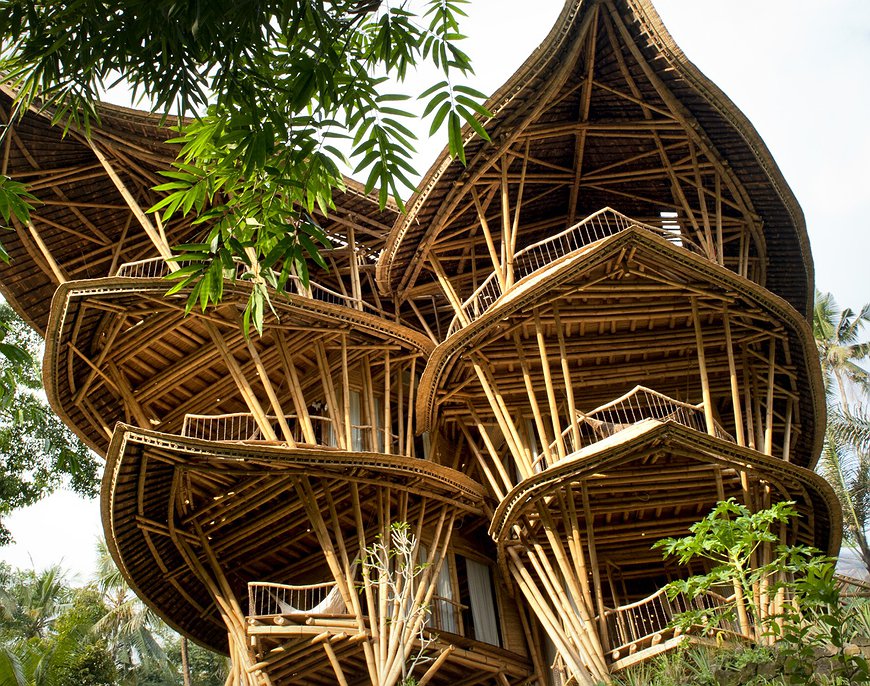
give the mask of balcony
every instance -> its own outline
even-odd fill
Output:
[[[609,646],[608,656],[615,668],[622,668],[673,647],[682,641],[680,629],[673,626],[675,617],[684,612],[697,611],[710,621],[693,629],[692,634],[723,634],[732,639],[743,639],[738,623],[724,611],[733,600],[733,596],[725,597],[710,591],[691,599],[682,594],[670,599],[664,588],[643,599],[614,609],[605,609],[604,616]]]
[[[390,316],[389,314],[361,299],[352,297],[335,291],[313,281],[309,281],[307,288],[297,276],[289,275],[286,286],[286,293],[334,305],[342,306],[380,316]],[[118,269],[116,276],[124,278],[159,279],[167,277],[171,271],[165,259],[161,257],[156,257],[122,264]],[[242,280],[242,276],[247,272],[248,266],[239,260],[235,269],[225,270],[224,278],[232,281]],[[178,262],[178,266],[184,266],[184,262]],[[273,271],[276,280],[279,275]]]
[[[561,433],[560,437],[549,445],[547,450],[536,457],[533,467],[537,473],[550,466],[547,456],[560,455],[559,442],[564,446],[564,455],[569,456],[589,446],[616,435],[624,430],[648,420],[663,422],[672,421],[707,434],[707,429],[703,403],[695,405],[675,400],[663,394],[642,386],[637,387],[620,397],[587,413],[577,412],[574,422]],[[718,422],[714,422],[714,436],[734,443],[734,438],[721,427]]]
[[[306,585],[292,585],[267,582],[249,582],[248,587],[248,618],[257,621],[297,616],[326,615],[348,615],[348,609],[338,590],[337,584],[333,581],[316,584]]]
[[[265,415],[258,421],[254,414],[241,412],[214,415],[186,414],[183,421],[181,433],[182,437],[211,441],[224,442],[281,445],[288,445],[287,436],[292,437],[295,444],[307,447],[316,446],[334,448],[339,446],[333,424],[333,418],[311,414],[307,415],[316,444],[305,440],[305,431],[296,413],[282,416]],[[373,452],[383,452],[386,433],[382,426],[374,427],[351,420],[351,450],[358,452],[369,450]],[[392,438],[394,443],[398,441],[398,436],[393,433]],[[340,426],[339,431],[344,431],[344,427]]]
[[[637,222],[607,206],[558,234],[548,237],[517,252],[514,257],[511,283],[515,283],[566,256],[604,239],[632,228],[642,229],[663,238],[676,246],[697,251],[692,244],[686,242],[678,229],[668,229]],[[510,290],[503,275],[493,271],[460,307],[469,323],[482,316],[502,295]],[[452,321],[448,330],[448,336],[457,332],[462,326],[458,314]]]

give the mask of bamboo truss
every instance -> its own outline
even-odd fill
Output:
[[[46,113],[31,111],[10,124],[0,171],[26,183],[40,199],[31,222],[3,241],[14,259],[0,273],[3,295],[46,337],[45,382],[50,403],[73,430],[107,461],[102,494],[103,519],[112,555],[138,594],[178,631],[233,658],[228,686],[395,684],[412,675],[422,685],[548,685],[558,677],[589,686],[687,639],[668,626],[676,607],[724,602],[720,595],[664,603],[661,587],[691,571],[663,561],[651,543],[684,532],[718,500],[732,496],[753,509],[792,499],[801,515],[779,538],[836,551],[840,513],[831,489],[811,471],[820,452],[824,414],[821,380],[807,319],[812,293],[812,266],[799,208],[751,124],[681,55],[647,0],[570,0],[545,43],[488,103],[490,143],[466,131],[467,167],[441,156],[402,215],[379,205],[350,180],[331,214],[317,218],[335,243],[307,285],[291,280],[286,295],[274,294],[262,336],[244,337],[238,323],[251,287],[228,273],[223,303],[185,316],[185,292],[165,298],[172,245],[192,239],[197,229],[184,219],[164,225],[146,210],[160,198],[151,188],[175,155],[157,116],[106,106],[90,139],[74,129],[64,138]],[[406,525],[419,568],[401,600],[389,577],[366,562],[374,545],[395,561],[391,531]],[[735,625],[716,627],[732,636],[752,637],[760,618],[743,612]],[[775,613],[783,598],[758,587],[756,607]],[[0,93],[0,116],[8,124],[11,93]]]

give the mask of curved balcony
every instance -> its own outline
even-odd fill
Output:
[[[289,616],[297,616],[308,617],[314,615],[349,615],[348,609],[340,593],[335,581],[306,585],[292,585],[268,582],[248,582],[248,620],[257,620],[285,618]]]
[[[304,419],[295,414],[277,415],[264,415],[259,419],[251,412],[238,412],[222,414],[185,414],[180,436],[211,441],[250,444],[291,445],[291,438],[293,446],[339,448],[332,417],[309,414]],[[361,424],[352,419],[351,428],[352,450],[359,452],[369,449],[375,452],[382,451],[388,434],[382,425]],[[398,442],[398,435],[391,432],[390,437],[394,443]],[[306,439],[306,435],[315,437],[314,443]],[[339,426],[338,431],[344,431],[344,426]],[[304,422],[308,422],[309,426],[304,426]]]
[[[313,281],[309,281],[307,287],[303,284],[301,279],[294,275],[289,275],[286,286],[286,292],[290,294],[382,316],[390,316],[385,311],[368,303],[364,300],[340,293]],[[126,278],[159,279],[167,277],[171,272],[165,258],[157,257],[121,264],[115,276]],[[238,261],[235,270],[225,270],[225,278],[231,280],[241,279],[249,268],[243,262]],[[178,266],[184,266],[185,262],[178,262]],[[278,274],[273,272],[277,280]]]
[[[681,631],[673,626],[676,615],[688,612],[700,612],[708,622],[697,628],[698,633],[723,633],[736,638],[743,638],[738,623],[722,611],[733,601],[733,596],[727,597],[709,591],[694,598],[689,598],[682,593],[670,599],[664,588],[643,599],[612,609],[605,609],[604,616],[610,646],[608,656],[611,661],[621,667],[627,666],[633,655],[637,660],[645,658],[644,652],[659,647],[656,652],[677,646],[668,644],[668,638],[679,639]]]
[[[292,623],[305,623],[314,618],[336,618],[356,621],[354,616],[342,598],[335,580],[321,583],[305,585],[294,585],[269,582],[248,582],[248,612],[247,619],[249,623],[271,622],[277,625]],[[457,633],[459,624],[458,617],[468,607],[451,598],[433,595],[429,606],[428,617],[425,624],[427,628],[438,632]]]
[[[575,421],[562,432],[559,438],[551,443],[546,451],[537,456],[534,465],[535,471],[541,471],[551,465],[547,456],[559,455],[560,442],[564,448],[564,455],[569,456],[589,446],[604,440],[644,421],[675,422],[700,432],[707,433],[707,428],[703,402],[695,405],[675,400],[663,394],[639,385],[620,397],[587,413],[577,412]],[[714,421],[714,436],[735,443],[733,438],[719,423]]]
[[[669,229],[638,222],[610,208],[605,207],[560,233],[548,237],[517,252],[513,260],[512,284],[566,256],[601,240],[631,228],[638,228],[664,238],[675,245],[703,255],[700,248],[687,241],[687,237],[675,229]],[[467,321],[472,322],[483,314],[508,290],[504,275],[493,271],[461,306]],[[448,332],[448,337],[462,327],[458,314],[451,322]]]

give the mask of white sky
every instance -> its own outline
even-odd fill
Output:
[[[870,92],[866,70],[870,62],[870,1],[856,0],[656,0],[663,21],[688,57],[736,103],[758,129],[804,209],[815,260],[817,287],[834,294],[840,305],[855,309],[870,299],[870,263],[870,233],[864,209],[870,196]],[[471,56],[477,73],[471,84],[488,94],[504,82],[543,39],[562,7],[563,0],[472,0],[463,29],[469,38],[464,47]],[[95,542],[100,533],[98,502],[87,502],[69,493],[61,493],[17,513],[6,522],[19,543],[0,549],[0,558],[20,567],[43,567],[58,561],[84,579],[92,573]],[[443,139],[420,146],[417,168],[424,172],[444,144]]]

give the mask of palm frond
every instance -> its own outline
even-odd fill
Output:
[[[837,409],[831,408],[829,412],[828,428],[833,438],[839,445],[852,447],[857,453],[870,453],[870,418],[865,410],[861,410],[847,414]]]
[[[0,683],[4,686],[28,686],[24,668],[19,657],[10,646],[0,646]]]

